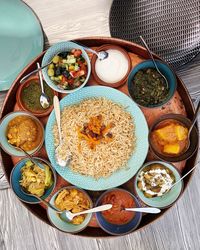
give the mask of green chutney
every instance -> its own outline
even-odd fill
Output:
[[[36,80],[32,80],[27,86],[22,89],[21,96],[22,101],[24,106],[29,110],[35,112],[42,111],[46,110],[41,106],[40,101],[41,91],[41,87],[38,81]],[[44,91],[50,99],[50,105],[54,104],[53,103],[53,98],[54,94],[51,88],[44,82],[43,81],[44,87]]]

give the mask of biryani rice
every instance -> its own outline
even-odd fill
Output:
[[[121,106],[105,98],[89,98],[91,99],[86,99],[77,104],[65,107],[61,113],[61,126],[62,130],[63,146],[60,151],[59,154],[61,158],[65,157],[66,152],[71,152],[72,158],[69,165],[70,169],[83,175],[91,176],[97,179],[103,177],[108,177],[114,172],[122,168],[127,166],[127,163],[134,151],[136,142],[134,121],[131,115]],[[109,124],[111,121],[115,126],[109,130],[113,135],[113,139],[108,143],[101,143],[93,149],[89,149],[87,142],[78,138],[77,127],[83,127],[83,124],[88,122],[91,116],[92,117],[102,114],[104,124]],[[59,139],[57,125],[55,124],[53,128],[54,142],[56,148],[58,145]],[[81,152],[79,151],[79,147],[81,148]]]

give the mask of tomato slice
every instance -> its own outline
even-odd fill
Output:
[[[76,49],[73,53],[75,57],[80,57],[82,53],[82,51],[80,49]]]
[[[81,71],[70,71],[70,75],[74,78],[75,78],[85,75],[86,72],[83,70],[79,70]]]

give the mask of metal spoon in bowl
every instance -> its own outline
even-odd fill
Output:
[[[21,186],[21,191],[25,194],[29,196],[35,197],[37,199],[48,207],[54,210],[55,212],[59,213],[63,212],[62,211],[58,209],[45,200],[44,200],[40,197],[34,194],[27,192],[27,190],[22,187]]]
[[[55,158],[57,163],[62,167],[64,167],[68,165],[71,159],[71,154],[70,152],[66,152],[66,156],[65,159],[61,159],[59,156],[59,152],[61,148],[62,150],[63,144],[61,128],[61,124],[60,111],[60,105],[59,100],[57,96],[54,96],[53,102],[54,106],[55,115],[57,123],[58,128],[59,140],[59,144],[55,150]]]
[[[149,207],[143,207],[139,208],[135,207],[137,208],[126,208],[123,210],[137,212],[147,213],[156,214],[161,212],[161,210],[157,208]]]
[[[103,60],[107,58],[109,55],[109,53],[105,51],[100,51],[98,52],[80,43],[81,42],[72,41],[72,42],[77,44],[78,45],[79,45],[85,49],[85,50],[89,51],[97,56],[99,60]]]
[[[109,55],[108,52],[104,51],[97,52],[94,50],[86,46],[79,43],[79,42],[71,41],[79,45],[85,49],[85,50],[89,51],[94,54],[96,54],[99,59],[102,60],[106,59]],[[36,69],[37,70],[34,70],[26,75],[22,78],[21,77],[20,83],[24,82],[25,80],[33,74],[39,72],[44,68],[45,68],[51,64],[52,63],[52,59],[49,63],[41,67]]]
[[[153,55],[147,44],[142,36],[140,36],[140,38],[144,45],[147,51],[150,56],[157,71],[162,77],[165,81],[165,83],[168,90],[169,88],[169,86],[168,81],[164,75],[162,74],[158,68],[158,67],[155,60],[154,59]]]
[[[39,77],[39,79],[41,87],[41,93],[42,91],[40,98],[40,103],[43,108],[46,109],[50,106],[50,99],[48,95],[47,97],[47,95],[44,91],[44,87],[43,83],[42,74],[40,70],[38,71]],[[40,68],[40,64],[38,63],[37,62],[37,66],[38,70]]]
[[[193,128],[195,124],[198,117],[200,106],[200,97],[199,97],[196,109],[194,115],[191,125],[188,131],[187,139],[188,141],[187,146],[185,150],[186,152],[190,146],[190,136]]]
[[[49,63],[32,71],[26,75],[22,78],[21,77],[20,83],[22,83],[28,78],[35,73],[36,73],[40,71],[44,68],[45,68],[51,64],[52,62],[51,60]]]
[[[29,157],[29,159],[32,163],[33,164],[38,166],[43,169],[43,165],[38,161],[34,159],[33,158],[27,151],[20,147],[18,147],[13,145],[11,146],[18,150],[22,151],[26,156],[28,159]]]
[[[69,212],[71,211],[64,211],[61,213],[59,212],[61,219],[66,220],[64,221],[69,221],[69,222],[76,216],[90,213],[99,212],[105,211],[110,209],[112,208],[112,204],[106,204],[104,205],[98,206],[94,208],[82,211],[83,212],[73,213]]]

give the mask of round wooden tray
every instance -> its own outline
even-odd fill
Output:
[[[178,82],[177,90],[172,100],[166,105],[164,107],[152,110],[146,109],[142,109],[149,126],[158,117],[163,114],[170,113],[181,113],[191,119],[194,113],[194,108],[188,92],[183,82],[177,77],[177,84]],[[136,44],[126,41],[118,39],[100,37],[90,38],[86,38],[78,39],[76,40],[90,47],[97,47],[106,44],[111,44],[120,46],[127,50],[131,58],[133,67],[140,62],[148,58],[148,54],[144,48]],[[44,52],[43,52],[28,65],[19,75],[12,85],[4,101],[0,116],[1,118],[8,113],[18,109],[16,102],[16,93],[19,86],[19,80],[24,76],[36,68],[36,62],[41,62]],[[90,225],[83,231],[76,235],[91,237],[112,237],[97,226],[94,218]],[[12,158],[1,149],[1,158],[4,171],[6,176],[9,181],[11,171],[15,163],[20,159],[18,158]],[[23,203],[28,209],[40,219],[50,225],[45,208],[39,204],[34,205]],[[181,162],[174,164],[183,174],[190,170],[194,166],[197,156],[197,152],[186,162]],[[159,215],[144,215],[140,225],[139,226],[136,231],[151,223],[162,216],[168,209],[164,209]],[[133,179],[132,179],[122,186],[133,192]],[[57,186],[55,192],[60,186],[67,185],[69,184],[60,177],[59,176]],[[192,174],[189,174],[184,181],[184,190],[185,190],[191,178]],[[127,83],[118,89],[128,95]],[[95,85],[97,84],[91,75],[88,85]],[[99,195],[99,192],[89,192],[94,199]],[[146,159],[150,160],[155,158],[150,151]],[[42,149],[38,156],[45,156],[45,151]],[[45,125],[47,118],[43,118],[42,120]]]

